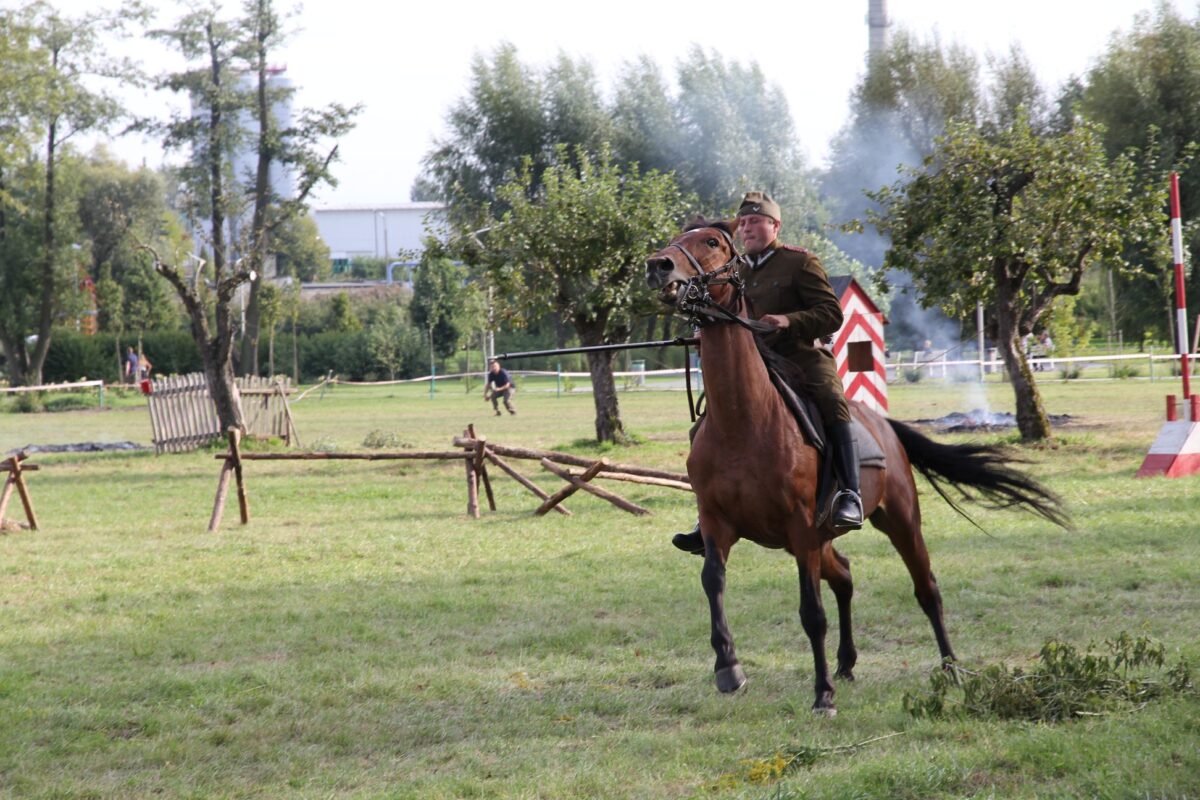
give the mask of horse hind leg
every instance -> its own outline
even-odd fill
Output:
[[[893,513],[880,506],[870,517],[872,524],[886,534],[905,564],[913,581],[916,599],[931,624],[943,663],[957,660],[950,644],[944,621],[942,600],[936,579],[932,571],[929,556],[921,531],[920,517],[914,499],[910,513],[904,514]]]
[[[839,644],[837,652],[838,664],[835,677],[850,681],[854,680],[853,669],[857,660],[857,652],[853,637],[851,610],[853,587],[849,559],[839,552],[830,544],[825,544],[821,554],[821,577],[827,582],[835,596],[838,608],[839,628]]]

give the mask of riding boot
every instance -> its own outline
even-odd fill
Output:
[[[697,555],[704,555],[705,551],[705,547],[701,533],[698,519],[692,530],[675,534],[672,540],[672,544],[682,551]]]
[[[849,530],[862,528],[864,521],[864,513],[860,489],[859,474],[859,464],[857,442],[850,422],[835,422],[827,426],[831,451],[838,480],[841,485],[841,491],[835,496],[832,521],[835,528]]]

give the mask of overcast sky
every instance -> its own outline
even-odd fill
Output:
[[[671,78],[678,60],[695,44],[742,63],[758,62],[769,80],[783,89],[811,164],[823,164],[830,139],[846,121],[847,99],[862,72],[867,41],[866,2],[760,1],[749,3],[608,0],[598,3],[453,0],[390,3],[377,0],[308,0],[295,22],[299,29],[277,59],[298,89],[295,106],[319,106],[332,101],[365,104],[355,131],[341,141],[338,188],[322,190],[314,205],[381,205],[406,202],[421,159],[441,134],[447,110],[467,89],[471,59],[477,53],[489,54],[502,42],[512,42],[524,62],[541,66],[561,51],[591,60],[605,89],[622,64],[642,54],[651,56]],[[989,4],[954,0],[888,0],[892,25],[968,46],[982,58],[1020,43],[1050,91],[1071,75],[1081,75],[1105,49],[1113,32],[1129,30],[1137,13],[1154,9],[1158,0],[1006,0]],[[113,150],[130,162],[159,166],[164,156],[153,142],[131,139],[112,143]],[[156,44],[129,43],[122,46],[143,61],[150,72],[161,72],[172,62]],[[174,100],[142,95],[131,100],[140,113],[164,113]],[[96,0],[60,0],[53,4],[70,15],[97,6]],[[166,3],[158,3],[160,25],[178,17]],[[1185,14],[1194,16],[1196,5],[1183,0],[1169,1]],[[12,6],[15,0],[0,0],[0,7]]]

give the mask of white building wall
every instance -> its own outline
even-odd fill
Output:
[[[352,206],[317,208],[312,212],[323,240],[330,248],[332,258],[335,262],[360,257],[396,260],[410,260],[413,251],[423,251],[423,240],[431,230],[436,230],[444,218],[445,204],[433,202],[419,202],[402,204],[373,206]]]

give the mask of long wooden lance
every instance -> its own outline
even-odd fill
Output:
[[[673,339],[644,342],[637,342],[532,351],[495,354],[493,358],[497,360],[507,360],[573,354],[615,351],[646,348],[656,348],[668,346],[696,346],[700,341],[698,337],[678,337]]]
[[[699,337],[678,337],[674,339],[592,346],[499,354],[494,355],[494,360],[516,359],[558,355],[614,351],[671,346],[698,346],[700,342]],[[695,421],[697,417],[697,407],[692,393],[690,356],[685,356],[685,383],[691,419]]]

